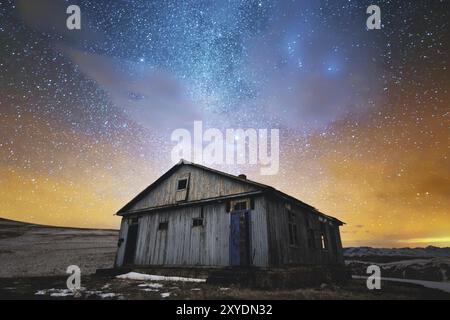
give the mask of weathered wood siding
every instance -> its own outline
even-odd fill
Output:
[[[203,205],[203,210],[201,206],[189,206],[140,214],[137,245],[135,260],[135,265],[156,265],[217,266],[229,266],[230,215],[226,210],[226,202]],[[265,212],[265,203],[262,197],[257,197],[255,201],[255,208],[250,212],[251,220],[251,237],[250,241],[253,264],[259,266],[266,266],[268,261],[267,222]],[[117,265],[121,266],[123,262],[124,250],[126,246],[126,232],[122,230],[127,228],[126,217],[124,217],[121,228],[121,236],[124,235],[125,240],[118,252]],[[193,226],[193,219],[200,217],[203,211],[203,226]],[[168,230],[158,230],[159,222],[168,222]]]
[[[251,210],[250,217],[251,224],[250,227],[251,235],[250,239],[251,253],[251,263],[256,266],[267,267],[269,262],[268,235],[268,231],[266,209],[266,203],[265,198],[261,196],[254,199],[254,210]]]
[[[128,230],[128,219],[126,218],[122,218],[121,225],[119,233],[119,241],[121,241],[121,243],[117,250],[115,261],[115,266],[119,266],[123,265],[123,262],[126,245],[126,241]]]
[[[170,176],[159,184],[155,189],[150,190],[148,194],[133,205],[129,210],[137,210],[154,207],[173,204],[177,203],[176,198],[176,191],[178,179],[189,175],[189,184],[186,201],[192,201],[205,199],[240,193],[257,190],[254,186],[234,180],[230,178],[188,165],[183,165]]]
[[[228,264],[228,232],[229,218],[225,211],[225,206],[220,204],[210,205],[204,207],[204,223],[203,227],[193,227],[193,219],[200,217],[201,207],[188,207],[172,210],[153,213],[142,216],[139,220],[139,230],[137,251],[135,263],[139,265],[213,265],[224,266]],[[159,223],[167,220],[168,226],[167,230],[158,230]]]
[[[321,239],[321,222],[316,214],[312,213],[308,209],[293,205],[288,210],[286,203],[268,197],[266,205],[267,207],[269,262],[269,266],[312,264],[342,263],[342,247],[340,239],[338,226],[332,226],[327,222],[325,226],[328,241],[332,240],[330,232],[334,232],[336,236],[336,250],[333,250],[330,242],[327,250],[322,250]],[[289,211],[294,212],[294,221],[297,226],[298,246],[291,245],[289,241],[289,224],[288,217]],[[308,229],[313,230],[314,236],[314,246],[312,249],[308,244]]]

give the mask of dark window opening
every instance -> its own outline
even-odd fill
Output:
[[[295,215],[292,211],[288,211],[288,220],[290,223],[294,223],[295,221]]]
[[[326,235],[326,226],[323,222],[321,225],[321,246],[322,250],[328,250],[328,243]]]
[[[178,180],[177,190],[183,190],[187,188],[187,181],[189,180],[185,179],[182,179]]]
[[[322,234],[321,236],[321,240],[322,250],[327,250],[327,245],[325,235]]]
[[[297,226],[296,224],[295,224],[289,224],[289,237],[290,245],[293,246],[298,246]]]
[[[305,215],[304,219],[305,217],[305,224],[306,228],[310,228],[310,223],[309,219],[307,215]]]
[[[199,217],[201,218],[194,218],[193,221],[193,225],[191,226],[195,227],[198,227],[203,226],[203,218]]]
[[[334,229],[332,229],[330,230],[330,234],[331,250],[335,253],[337,253],[337,241],[336,234]]]
[[[167,221],[165,222],[161,222],[159,223],[158,230],[167,230],[168,228],[168,223]]]
[[[293,212],[289,211],[288,214],[288,219],[289,239],[289,244],[292,246],[297,246],[299,245],[298,238],[298,234],[297,225],[295,222],[295,215]]]
[[[193,218],[193,222],[192,227],[198,227],[203,226],[204,216],[204,206],[201,206],[200,209],[200,216],[195,218]]]
[[[250,201],[250,209],[253,210],[255,209],[255,202],[253,198],[251,198]]]
[[[240,201],[235,203],[233,209],[234,211],[247,210],[247,201]]]

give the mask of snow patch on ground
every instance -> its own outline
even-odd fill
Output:
[[[139,284],[138,287],[143,287],[158,288],[162,288],[163,286],[162,284],[156,283],[142,283],[144,284]]]
[[[100,296],[100,297],[104,299],[107,298],[113,298],[117,296],[115,293],[103,293],[98,295]]]
[[[161,293],[161,297],[164,298],[166,298],[170,296],[172,294],[169,292],[164,292],[166,293]]]
[[[50,289],[39,290],[34,294],[37,295],[49,295],[52,297],[59,297],[74,296],[76,293],[76,291],[74,291],[67,289],[60,289],[52,288]]]
[[[121,275],[116,276],[116,278],[123,279],[133,280],[146,281],[171,281],[192,282],[206,282],[206,279],[190,278],[181,277],[173,276],[169,276],[151,275],[134,272],[129,272],[129,273]]]
[[[61,291],[63,292],[59,292],[51,293],[50,296],[53,297],[59,297],[74,296],[74,293],[72,292],[67,292]]]
[[[139,289],[146,292],[159,292],[159,289],[145,288],[143,289]]]
[[[48,295],[51,297],[73,297],[77,298],[93,296],[97,296],[103,299],[120,298],[122,295],[109,292],[106,293],[102,291],[96,290],[86,290],[86,288],[82,288],[78,290],[73,291],[68,289],[60,289],[52,288],[50,289],[38,290],[34,295]]]
[[[36,292],[35,295],[43,295],[47,294],[45,290],[40,290]]]

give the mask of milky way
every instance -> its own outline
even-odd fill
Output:
[[[1,1],[0,22],[0,216],[33,222],[75,226],[116,227],[118,222],[113,213],[171,166],[170,152],[174,145],[169,136],[177,127],[192,130],[194,120],[201,120],[206,128],[276,128],[280,130],[280,172],[274,176],[260,176],[257,165],[215,166],[234,174],[244,172],[251,178],[271,185],[347,222],[343,230],[344,244],[403,245],[450,245],[450,191],[448,154],[449,106],[449,5],[447,1],[375,1],[382,10],[382,30],[366,30],[366,8],[372,1],[77,1]],[[80,5],[82,17],[82,30],[67,30],[66,9],[69,4]]]

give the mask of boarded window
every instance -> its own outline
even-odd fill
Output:
[[[292,246],[297,246],[299,245],[298,238],[298,230],[297,225],[295,219],[295,215],[293,212],[289,211],[288,212],[288,219],[289,239],[289,244]]]
[[[164,222],[160,222],[158,228],[159,231],[166,230],[168,229],[168,222],[166,221]]]

